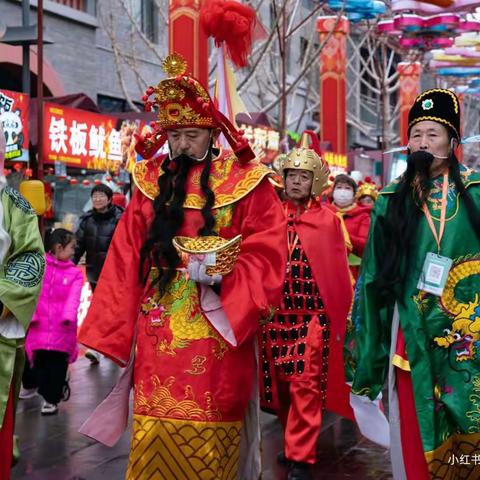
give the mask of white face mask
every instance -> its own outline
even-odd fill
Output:
[[[335,189],[333,193],[333,199],[335,204],[341,207],[344,207],[349,205],[353,203],[354,194],[352,190],[340,189]]]

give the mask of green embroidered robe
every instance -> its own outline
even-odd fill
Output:
[[[377,273],[380,254],[388,255],[382,245],[382,239],[375,235],[376,225],[386,214],[389,200],[395,193],[398,182],[394,182],[381,191],[372,216],[372,225],[355,294],[350,335],[346,345],[353,350],[353,359],[346,357],[347,378],[353,374],[352,392],[375,399],[382,389],[388,372],[392,324],[393,306],[397,303],[400,326],[404,334],[408,360],[402,367],[410,367],[417,414],[424,451],[431,475],[435,478],[465,478],[451,464],[462,455],[478,455],[478,467],[480,471],[480,242],[469,221],[465,205],[450,180],[448,190],[445,232],[441,244],[441,255],[451,258],[453,262],[442,297],[435,296],[418,290],[417,284],[427,252],[437,252],[437,246],[424,214],[420,221],[409,275],[404,286],[398,285],[396,292],[385,304],[380,304],[373,281]],[[437,232],[439,230],[443,176],[434,180],[428,204]],[[462,178],[476,206],[480,209],[480,173],[461,167]]]
[[[0,193],[0,199],[3,209],[3,227],[11,237],[11,244],[0,269],[0,301],[3,305],[3,311],[0,318],[0,322],[7,321],[8,315],[13,315],[26,331],[33,314],[40,291],[44,270],[44,250],[41,237],[39,232],[37,216],[28,202],[15,190],[6,186]],[[23,347],[25,339],[10,339],[0,334],[0,425],[2,425],[10,389],[13,383],[15,400],[17,398],[23,369],[24,359]]]

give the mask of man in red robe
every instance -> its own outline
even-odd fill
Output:
[[[248,143],[215,107],[206,90],[197,80],[185,74],[185,61],[175,53],[164,61],[168,78],[146,91],[146,107],[158,106],[158,118],[154,132],[146,138],[139,138],[136,149],[147,159],[168,139],[169,154],[138,163],[133,174],[137,189],[117,228],[87,317],[80,331],[79,340],[125,367],[134,351],[133,375],[134,395],[133,434],[127,474],[128,479],[154,478],[187,480],[204,479],[232,480],[238,478],[253,480],[259,477],[258,440],[245,435],[259,431],[244,420],[251,401],[258,398],[255,341],[261,318],[269,316],[281,294],[286,250],[285,220],[281,204],[268,180],[269,169],[249,161],[254,157]],[[228,255],[212,249],[207,254],[195,245],[216,244],[231,240]],[[223,151],[212,147],[220,128],[235,152]],[[181,246],[197,255],[180,254],[174,245]]]
[[[352,288],[347,261],[345,241],[340,219],[330,210],[315,200],[327,186],[329,172],[319,155],[309,148],[305,133],[300,148],[294,149],[283,162],[286,197],[284,208],[287,218],[288,259],[282,301],[273,318],[263,328],[262,334],[261,397],[263,408],[278,415],[284,429],[284,451],[279,456],[279,461],[289,463],[288,480],[301,480],[310,479],[310,466],[316,462],[316,446],[321,427],[322,409],[327,408],[352,419],[349,403],[349,389],[345,382],[342,351],[347,317],[352,298]]]

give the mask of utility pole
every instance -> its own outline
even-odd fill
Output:
[[[31,94],[30,83],[30,45],[26,43],[22,45],[22,91],[29,95]],[[30,26],[30,0],[22,0],[22,25],[24,28]]]

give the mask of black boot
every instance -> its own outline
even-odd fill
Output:
[[[291,461],[288,476],[288,480],[313,480],[310,472],[310,465],[305,463]]]

